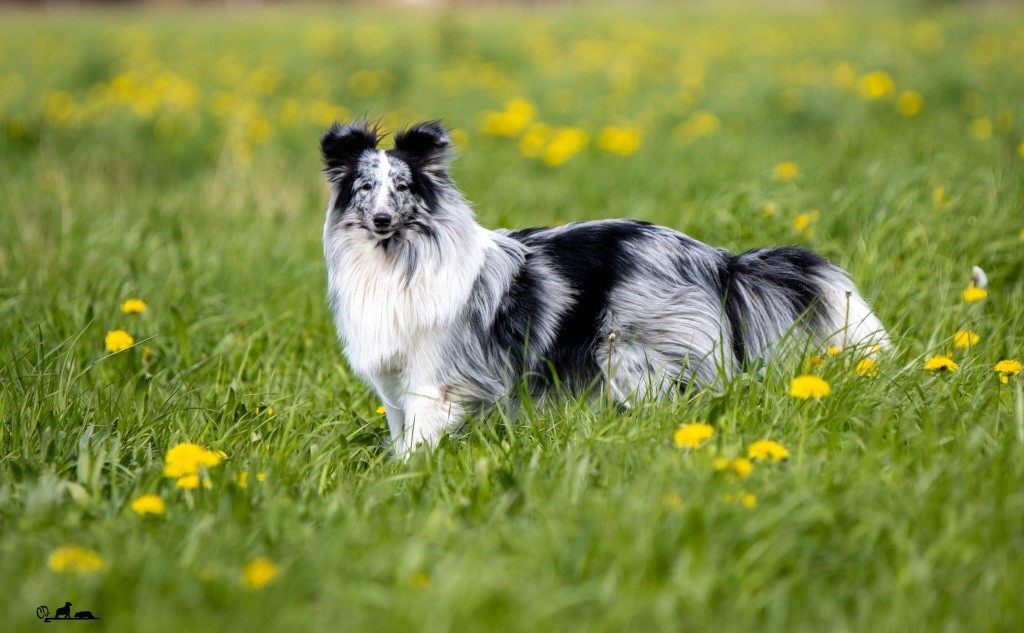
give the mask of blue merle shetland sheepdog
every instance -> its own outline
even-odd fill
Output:
[[[684,389],[706,387],[730,377],[752,359],[770,359],[795,339],[845,346],[886,347],[887,333],[843,270],[813,252],[792,246],[758,249],[737,255],[709,246],[672,229],[632,220],[605,220],[515,231],[483,229],[447,172],[452,153],[449,133],[437,122],[420,123],[395,134],[393,150],[378,150],[379,129],[360,122],[332,126],[320,139],[330,195],[323,237],[330,307],[351,368],[375,388],[384,402],[395,454],[404,458],[420,444],[434,444],[468,414],[514,399],[525,384],[536,394],[555,383],[581,389],[600,383],[623,407],[644,398],[664,397]]]

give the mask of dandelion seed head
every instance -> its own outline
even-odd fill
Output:
[[[971,276],[974,287],[975,286],[982,289],[986,288],[988,284],[987,276],[984,270],[976,265],[971,267]]]

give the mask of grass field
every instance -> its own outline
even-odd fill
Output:
[[[1024,376],[994,372],[997,361],[1024,359],[1024,12],[1006,6],[939,10],[840,8],[773,9],[729,4],[727,8],[421,12],[322,11],[172,14],[119,12],[2,15],[0,39],[0,629],[38,630],[35,608],[70,602],[102,619],[77,627],[121,631],[511,630],[938,631],[1024,629]],[[815,248],[850,271],[891,332],[896,347],[863,376],[854,353],[817,351],[688,400],[615,413],[594,402],[567,401],[473,422],[463,434],[399,464],[386,455],[387,429],[374,394],[348,372],[328,314],[320,237],[327,192],[319,172],[318,133],[331,120],[365,113],[392,127],[421,118],[444,118],[462,150],[453,173],[485,225],[516,227],[619,215],[653,221],[734,250],[789,242]],[[187,441],[211,450],[198,480],[163,476],[168,450]],[[789,458],[761,461],[715,470],[765,438],[782,444]],[[828,380],[830,396],[805,401],[789,395],[791,378],[807,372]],[[715,435],[695,449],[675,446],[674,431],[692,421],[711,424]],[[987,298],[965,302],[972,264],[988,272]],[[146,493],[161,497],[164,512],[140,516],[132,503]],[[114,329],[128,332],[134,345],[112,354],[104,342]],[[935,354],[948,354],[959,367],[950,373],[924,369]],[[130,297],[148,304],[139,315],[121,312]]]

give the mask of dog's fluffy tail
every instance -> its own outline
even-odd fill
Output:
[[[780,353],[780,344],[797,342],[801,339],[793,335],[803,332],[817,344],[842,348],[856,347],[868,355],[889,345],[889,340],[884,327],[858,292],[846,272],[815,253],[798,247],[788,246],[753,250],[729,257],[726,264],[725,309],[731,331],[733,352],[741,363],[758,357],[765,358]]]

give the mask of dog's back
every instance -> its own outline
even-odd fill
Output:
[[[543,266],[564,288],[563,296],[545,297],[544,301],[563,301],[568,304],[549,349],[537,351],[552,365],[561,380],[574,384],[586,383],[609,371],[617,395],[626,400],[644,390],[649,395],[663,395],[670,385],[710,384],[756,358],[766,358],[778,352],[784,340],[798,341],[801,332],[824,344],[885,346],[888,342],[884,329],[843,271],[812,251],[795,247],[761,249],[737,255],[709,246],[671,229],[631,220],[608,220],[504,233],[545,257],[532,259],[535,266]]]

